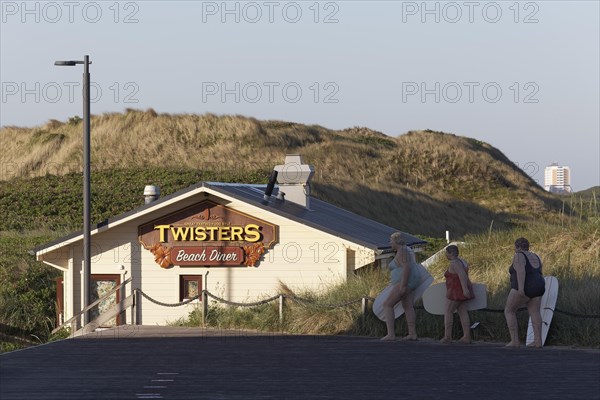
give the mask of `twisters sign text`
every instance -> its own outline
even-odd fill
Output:
[[[139,227],[139,240],[146,250],[151,251],[157,264],[164,268],[168,268],[174,265],[187,266],[234,266],[239,265],[256,266],[264,252],[273,246],[277,239],[277,226],[234,210],[209,200],[201,202],[150,222]]]

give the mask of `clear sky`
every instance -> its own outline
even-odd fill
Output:
[[[0,78],[1,83],[0,126],[38,126],[53,118],[64,121],[82,112],[81,87],[82,67],[55,67],[54,60],[82,60],[87,53],[92,61],[92,113],[120,112],[127,108],[154,108],[157,112],[234,114],[320,125],[334,130],[361,125],[394,136],[416,129],[432,129],[480,139],[498,148],[542,185],[544,167],[554,162],[571,167],[573,190],[581,190],[600,184],[600,61],[599,1],[459,1],[455,2],[389,1],[62,1],[1,1]]]

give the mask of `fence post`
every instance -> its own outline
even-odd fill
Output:
[[[283,312],[284,300],[284,296],[285,295],[281,294],[279,296],[279,321],[281,326],[283,323]]]
[[[134,325],[139,325],[139,319],[138,315],[139,311],[138,309],[139,305],[139,293],[137,289],[134,289],[133,293],[134,299],[134,304],[132,308],[133,314],[133,321],[132,321]]]
[[[366,322],[367,306],[368,302],[368,298],[364,297],[363,296],[361,300],[362,318],[364,324]]]
[[[203,326],[206,326],[208,310],[208,298],[207,291],[203,289],[202,294],[202,322]]]

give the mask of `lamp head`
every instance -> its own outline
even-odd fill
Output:
[[[54,65],[57,66],[74,66],[78,64],[82,64],[85,62],[81,61],[78,61],[71,60],[67,61],[55,61]]]

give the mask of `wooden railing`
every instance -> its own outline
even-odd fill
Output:
[[[119,285],[114,288],[107,293],[102,297],[92,303],[82,310],[77,313],[72,317],[65,321],[51,332],[53,334],[57,332],[76,321],[83,314],[87,312],[104,300],[110,296],[123,288],[124,286],[132,281],[132,278],[130,277]],[[95,321],[99,319],[102,315],[94,320]],[[126,299],[128,299],[134,296],[130,296]],[[72,333],[74,333],[74,329],[72,329]],[[106,319],[110,321],[110,318]],[[109,311],[112,310],[113,306]]]
[[[78,334],[85,334],[93,332],[93,331],[120,314],[125,311],[130,307],[134,307],[136,305],[135,296],[135,290],[134,293],[117,303],[84,326],[81,330],[77,331]]]

